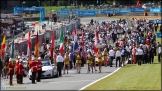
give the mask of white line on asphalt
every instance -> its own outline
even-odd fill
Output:
[[[78,89],[80,90],[78,91],[83,90],[89,86],[105,78],[112,75],[113,74],[118,71],[121,67],[117,69],[111,73],[97,80],[96,80],[93,82],[85,86],[80,89]],[[127,63],[129,61],[124,62]]]
[[[48,82],[51,83],[59,83],[72,82],[80,82],[91,81],[95,81],[93,80],[79,80],[77,81],[67,81],[55,82]]]

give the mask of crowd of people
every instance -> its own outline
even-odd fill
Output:
[[[151,64],[155,62],[154,60],[154,56],[158,55],[158,61],[160,64],[161,60],[162,46],[158,41],[156,44],[156,37],[155,33],[157,32],[161,32],[162,34],[162,26],[161,24],[159,29],[158,31],[159,24],[158,24],[155,19],[155,23],[149,23],[148,19],[139,19],[133,18],[130,20],[126,18],[126,19],[121,20],[108,21],[104,21],[101,23],[97,22],[92,19],[89,23],[80,25],[77,29],[78,32],[81,31],[81,34],[78,34],[78,40],[79,46],[78,50],[74,51],[73,50],[73,43],[71,39],[69,39],[68,34],[64,43],[64,55],[60,54],[58,48],[55,48],[53,55],[53,58],[51,58],[50,49],[50,43],[43,43],[40,47],[40,53],[39,58],[35,59],[34,52],[31,53],[31,61],[27,58],[26,59],[28,63],[28,69],[26,70],[32,69],[32,81],[33,85],[35,83],[35,79],[37,78],[37,82],[40,82],[41,70],[42,65],[40,60],[43,59],[50,58],[52,63],[56,64],[57,65],[58,75],[60,78],[64,73],[69,74],[67,70],[76,69],[77,73],[81,73],[81,68],[86,64],[88,65],[87,72],[88,73],[92,72],[97,72],[102,73],[102,69],[103,65],[106,67],[108,66],[113,67],[114,63],[115,63],[115,67],[121,67],[126,65],[126,61],[127,59],[129,64],[137,64],[141,66],[143,64]],[[16,72],[17,83],[20,84],[24,83],[22,82],[23,78],[24,68],[22,64],[22,58],[26,57],[23,53],[19,53],[17,57],[17,61],[15,65],[12,60],[9,56],[6,56],[5,61],[1,62],[1,74],[2,72],[4,78],[7,78],[7,75],[10,75],[10,85],[12,85],[12,77],[15,72]],[[94,38],[95,36],[94,31],[98,31],[97,39],[98,41],[98,53],[94,52]],[[96,64],[97,66],[98,64],[98,70],[97,68]],[[82,37],[81,39],[79,38]]]

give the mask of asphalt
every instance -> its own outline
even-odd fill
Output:
[[[30,81],[28,77],[25,77],[23,80],[23,82],[25,84],[20,85],[16,84],[16,80],[14,75],[14,79],[13,82],[14,86],[9,86],[9,80],[7,79],[4,80],[2,84],[6,84],[5,86],[7,91],[8,90],[78,90],[94,81],[103,77],[111,73],[118,68],[114,67],[111,67],[107,66],[109,67],[102,66],[102,72],[100,73],[97,71],[92,73],[93,72],[87,73],[87,65],[84,66],[86,67],[82,67],[81,72],[79,75],[76,71],[76,69],[73,69],[69,70],[69,74],[63,74],[62,77],[54,78],[50,78],[42,79],[41,82],[37,82],[36,84],[31,84],[31,79]],[[98,70],[98,66],[95,68]]]
[[[63,74],[63,76],[58,78],[56,78],[42,79],[42,81],[36,84],[31,84],[31,80],[27,77],[24,78],[23,83],[25,84],[20,85],[16,84],[16,81],[15,76],[13,82],[14,86],[9,86],[9,80],[1,80],[2,86],[3,84],[2,88],[5,87],[4,89],[9,90],[78,90],[87,85],[93,82],[94,81],[99,79],[111,73],[117,69],[113,64],[113,67],[102,67],[102,72],[100,73],[97,71],[93,73],[87,73],[87,66],[86,64],[83,68],[82,66],[81,72],[80,74],[76,73],[76,69],[69,70],[69,74]],[[81,18],[81,22],[83,23],[87,23],[92,19],[93,19],[100,22],[103,21],[110,21],[115,20],[115,18],[101,17],[96,17],[98,18],[93,17],[91,18]],[[98,66],[96,68],[98,71]],[[115,64],[115,60],[113,63]]]

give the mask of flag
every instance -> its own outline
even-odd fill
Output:
[[[75,28],[74,29],[74,41],[73,52],[75,52],[78,48],[79,47],[77,39],[77,32]]]
[[[35,47],[35,51],[34,55],[35,53],[35,58],[37,59],[39,55],[39,42],[38,37],[38,33],[37,31],[36,42]]]
[[[94,52],[97,53],[98,51],[98,30],[95,30],[95,39],[94,48]]]
[[[27,58],[28,56],[30,60],[30,51],[31,45],[30,36],[30,32],[28,32],[28,42],[27,46],[28,44],[27,49]]]
[[[1,46],[1,57],[4,58],[5,51],[6,41],[6,35],[4,35]]]
[[[12,37],[12,41],[10,53],[10,58],[14,58],[14,34]]]
[[[82,32],[82,36],[81,40],[82,44],[82,47],[84,47],[84,37],[85,35],[83,29]]]
[[[60,54],[63,55],[63,50],[64,52],[63,45],[64,40],[63,35],[63,30],[61,30],[60,37],[60,46],[59,51],[60,49]]]
[[[54,44],[54,30],[52,33],[52,40],[50,49],[51,57],[52,58],[53,58],[53,54]]]

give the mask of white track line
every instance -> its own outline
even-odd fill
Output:
[[[96,80],[93,82],[85,86],[78,90],[83,90],[89,86],[105,78],[110,76],[119,70],[121,67],[117,69],[111,73],[97,80]],[[125,63],[126,64],[128,61],[125,62]]]

